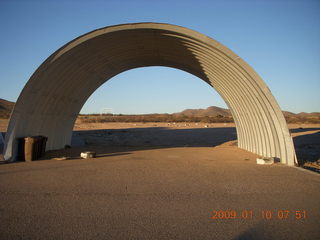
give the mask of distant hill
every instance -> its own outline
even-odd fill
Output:
[[[164,122],[169,121],[207,121],[220,122],[218,121],[226,122],[233,121],[231,113],[229,109],[222,108],[214,106],[211,106],[205,109],[187,109],[177,113],[169,114],[155,114],[133,115],[125,115],[121,114],[118,116],[110,114],[111,115],[110,119],[103,119],[106,121],[123,121],[127,122],[134,121],[160,121]],[[288,123],[320,123],[320,112],[316,112],[308,113],[302,112],[297,114],[286,111],[282,111]],[[15,104],[14,102],[8,101],[0,98],[0,118],[9,118],[12,110]]]
[[[0,98],[0,118],[9,118],[13,108],[15,104],[14,102],[8,101]]]
[[[232,116],[231,115],[231,113],[229,109],[222,108],[214,106],[212,106],[205,109],[187,109],[181,112],[175,113],[173,114],[177,115],[181,115],[197,117],[202,117],[206,116],[213,117],[220,115],[226,117]],[[298,113],[298,114],[286,111],[283,111],[284,116],[287,117],[308,117],[306,118],[320,117],[320,112],[316,112],[308,113],[304,112]]]
[[[303,117],[312,117],[310,116],[317,117],[315,116],[320,117],[320,112],[312,112],[310,113],[302,112],[295,115],[297,115]]]
[[[187,109],[181,112],[172,114],[175,116],[196,117],[232,117],[229,109],[226,109],[214,106],[212,106],[205,109]],[[282,111],[286,119],[287,123],[320,123],[320,113],[318,112],[307,113],[303,112],[297,114],[290,112],[286,111]]]
[[[205,116],[211,117],[222,116],[227,117],[231,117],[231,113],[229,109],[226,109],[214,106],[212,106],[205,109],[187,109],[183,111],[178,113],[174,113],[174,115],[184,115],[190,117],[207,117]]]
[[[282,111],[285,117],[291,117],[297,115],[297,114],[290,112],[286,111]]]

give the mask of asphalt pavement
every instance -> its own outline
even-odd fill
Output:
[[[228,147],[190,147],[154,148],[110,147],[94,159],[47,160],[6,164],[0,164],[0,239],[146,239],[220,239],[294,239],[305,240],[320,239],[320,175],[280,164],[265,166],[256,164],[254,154],[230,146]]]

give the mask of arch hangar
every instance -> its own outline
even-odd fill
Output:
[[[256,72],[244,61],[229,49],[218,42],[200,33],[180,26],[156,23],[135,23],[111,26],[95,30],[79,37],[66,44],[44,61],[31,77],[20,94],[11,116],[5,142],[5,159],[14,160],[17,154],[17,138],[26,136],[43,135],[48,137],[47,150],[60,149],[71,142],[72,130],[76,119],[82,107],[91,94],[104,83],[117,74],[135,68],[150,66],[164,66],[179,69],[195,75],[213,87],[222,97],[230,109],[236,125],[238,143],[238,147],[260,155],[264,157],[278,157],[283,164],[295,165],[295,152],[292,140],[283,114],[275,99],[266,85]]]

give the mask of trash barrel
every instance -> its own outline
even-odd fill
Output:
[[[44,136],[37,136],[38,139],[37,150],[38,155],[37,159],[38,159],[44,156],[46,148],[46,143],[48,138]]]
[[[42,148],[42,152],[41,156],[44,156],[46,151],[46,145],[48,138],[44,136],[43,135]]]
[[[36,159],[36,155],[37,155],[36,151],[36,147],[35,146],[37,142],[37,137],[27,137],[23,140],[25,140],[24,149],[24,155],[25,161],[32,161]]]
[[[44,136],[31,136],[33,137],[18,138],[18,159],[24,161],[31,161],[39,159],[44,156],[46,148],[46,143],[48,138]]]
[[[17,138],[18,145],[17,160],[20,161],[25,161],[25,138]]]
[[[34,152],[34,160],[36,160],[40,158],[41,158],[42,146],[42,137],[40,136],[35,136],[34,139],[35,137]]]

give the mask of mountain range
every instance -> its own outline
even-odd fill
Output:
[[[177,113],[173,113],[173,115],[180,116],[182,115],[190,117],[204,117],[208,116],[211,117],[222,116],[227,117],[231,117],[231,113],[229,109],[222,108],[214,106],[211,106],[205,109],[187,109]],[[15,103],[10,101],[5,100],[0,98],[0,118],[9,118]],[[320,117],[320,113],[318,112],[307,113],[303,112],[296,114],[291,112],[285,111],[283,111],[284,116],[288,119],[289,118],[315,118],[319,119]]]
[[[12,110],[15,104],[14,102],[8,101],[4,99],[1,99],[0,97],[0,118],[9,118]]]
[[[220,115],[225,117],[229,117],[232,116],[230,110],[228,109],[218,107],[214,106],[211,106],[205,109],[187,109],[183,111],[178,113],[173,113],[179,115],[183,115],[193,117],[202,117],[207,116],[212,117]],[[316,112],[308,113],[304,112],[298,113],[298,114],[286,111],[283,111],[284,116],[289,118],[292,117],[308,117],[306,118],[320,117],[320,112]]]

